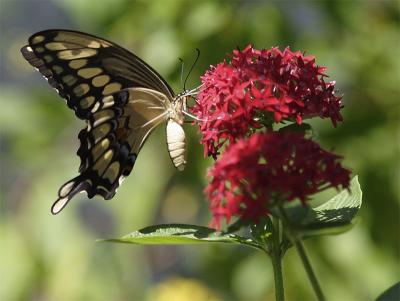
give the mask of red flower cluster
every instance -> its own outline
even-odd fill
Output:
[[[343,121],[340,112],[342,98],[334,95],[334,82],[324,82],[326,68],[316,66],[314,57],[304,56],[299,52],[291,52],[288,47],[282,52],[277,48],[272,48],[268,50],[257,50],[250,45],[242,51],[237,50],[233,51],[231,62],[224,62],[212,67],[202,78],[203,85],[198,97],[198,103],[192,108],[192,112],[200,119],[199,125],[203,136],[201,142],[205,147],[205,154],[216,156],[218,150],[225,141],[232,142],[249,134],[249,130],[261,127],[264,121],[272,118],[277,122],[284,120],[295,120],[300,124],[303,118],[308,118],[318,116],[323,118],[330,117],[335,127],[338,121]]]
[[[316,143],[305,138],[302,134],[290,132],[270,132],[266,133],[257,133],[246,139],[239,139],[236,143],[229,146],[207,175],[213,178],[205,191],[210,201],[210,206],[213,216],[213,224],[220,229],[221,218],[225,217],[228,224],[232,216],[236,216],[242,219],[256,221],[261,217],[268,214],[270,206],[280,201],[291,201],[298,198],[304,203],[309,196],[317,192],[330,187],[348,187],[350,179],[350,171],[342,167],[339,161],[340,157],[324,150]]]

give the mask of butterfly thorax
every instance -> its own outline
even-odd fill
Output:
[[[174,99],[171,104],[171,107],[169,111],[169,115],[168,117],[176,122],[181,125],[184,123],[184,119],[185,119],[183,112],[186,109],[187,97],[182,95],[177,95]]]

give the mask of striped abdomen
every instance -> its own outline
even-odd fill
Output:
[[[166,130],[167,134],[167,144],[170,157],[175,167],[180,171],[184,170],[186,163],[185,135],[185,133],[181,125],[175,121],[170,118],[167,122]]]

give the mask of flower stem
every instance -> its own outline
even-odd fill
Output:
[[[286,225],[287,229],[287,233],[299,256],[302,262],[317,298],[320,301],[324,301],[326,300],[324,296],[318,281],[315,274],[313,270],[310,262],[301,239],[298,239],[297,235],[296,235],[291,227],[290,222],[283,207],[279,206],[279,210],[281,214],[283,220]]]
[[[275,295],[276,301],[284,301],[285,297],[284,296],[283,277],[282,272],[282,261],[280,257],[272,255],[271,258],[273,269],[274,274],[275,290]]]
[[[307,255],[303,244],[300,240],[297,240],[293,242],[298,253],[302,261],[302,262],[307,274],[313,288],[318,300],[320,301],[324,301],[325,299],[317,278],[312,268],[311,264]]]
[[[282,270],[282,255],[280,249],[280,220],[274,217],[273,219],[274,231],[272,239],[273,239],[273,244],[270,256],[272,263],[274,275],[275,289],[275,295],[276,301],[284,301],[285,297],[284,296],[283,275]]]

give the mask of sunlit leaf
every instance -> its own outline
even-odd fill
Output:
[[[253,248],[262,249],[255,241],[232,234],[226,234],[207,227],[193,225],[179,224],[163,224],[161,225],[153,225],[131,233],[120,238],[101,240],[108,242],[139,244],[156,245],[164,245],[169,244],[173,245],[184,244],[213,243],[225,243],[245,245]]]
[[[303,237],[307,237],[321,235],[337,234],[345,232],[352,228],[355,223],[355,218],[362,204],[362,192],[358,180],[357,176],[352,179],[349,190],[344,190],[325,203],[317,207],[313,208],[300,205],[285,209],[294,230],[299,232]]]

